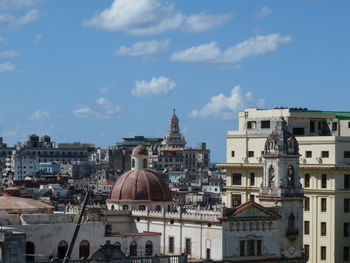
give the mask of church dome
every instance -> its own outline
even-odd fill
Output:
[[[294,135],[289,132],[287,123],[283,118],[277,122],[275,131],[272,132],[267,139],[265,143],[265,147],[264,152],[265,155],[277,154],[284,155],[299,155],[299,148],[298,143]]]
[[[148,155],[148,151],[146,147],[142,145],[139,145],[135,147],[132,152],[132,155],[136,156],[139,155]]]
[[[109,199],[113,202],[114,201],[118,202],[121,201],[137,201],[146,202],[153,201],[157,202],[166,201],[170,201],[170,191],[168,187],[164,181],[157,175],[149,171],[145,170],[132,170],[125,173],[117,179],[110,193]]]

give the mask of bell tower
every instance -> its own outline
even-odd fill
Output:
[[[277,121],[275,130],[270,134],[265,143],[263,158],[264,158],[263,167],[263,181],[259,193],[260,204],[266,207],[270,207],[281,216],[280,223],[280,242],[281,254],[286,258],[298,258],[303,259],[304,255],[303,250],[303,206],[304,192],[300,181],[299,156],[299,147],[296,138],[289,132],[287,122],[282,118]]]
[[[170,119],[169,122],[169,128],[168,135],[163,139],[162,144],[168,147],[173,148],[183,148],[186,146],[186,142],[184,137],[181,135],[180,130],[179,123],[179,119],[176,114],[175,111],[175,109],[173,109],[173,114]]]

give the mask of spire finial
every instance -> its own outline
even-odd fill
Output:
[[[176,109],[174,107],[173,112],[174,116],[175,114]]]

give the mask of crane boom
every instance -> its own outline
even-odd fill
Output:
[[[80,227],[82,218],[90,195],[90,191],[88,190],[87,189],[86,193],[81,209],[78,220],[76,224],[75,230],[70,243],[69,246],[69,247],[64,258],[63,263],[68,263],[70,259],[76,240],[77,236],[79,232]]]

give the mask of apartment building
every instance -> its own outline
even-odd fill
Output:
[[[239,114],[237,131],[228,131],[227,138],[227,151],[226,162],[219,165],[227,170],[227,177],[226,192],[222,200],[227,207],[233,207],[250,200],[259,201],[259,188],[262,183],[263,167],[263,153],[266,139],[275,128],[277,122],[281,117],[288,123],[289,131],[296,136],[299,143],[301,182],[305,190],[304,211],[304,251],[310,262],[325,262],[329,263],[350,262],[350,112],[336,112],[314,111],[298,108],[279,108],[264,110],[249,108]]]

